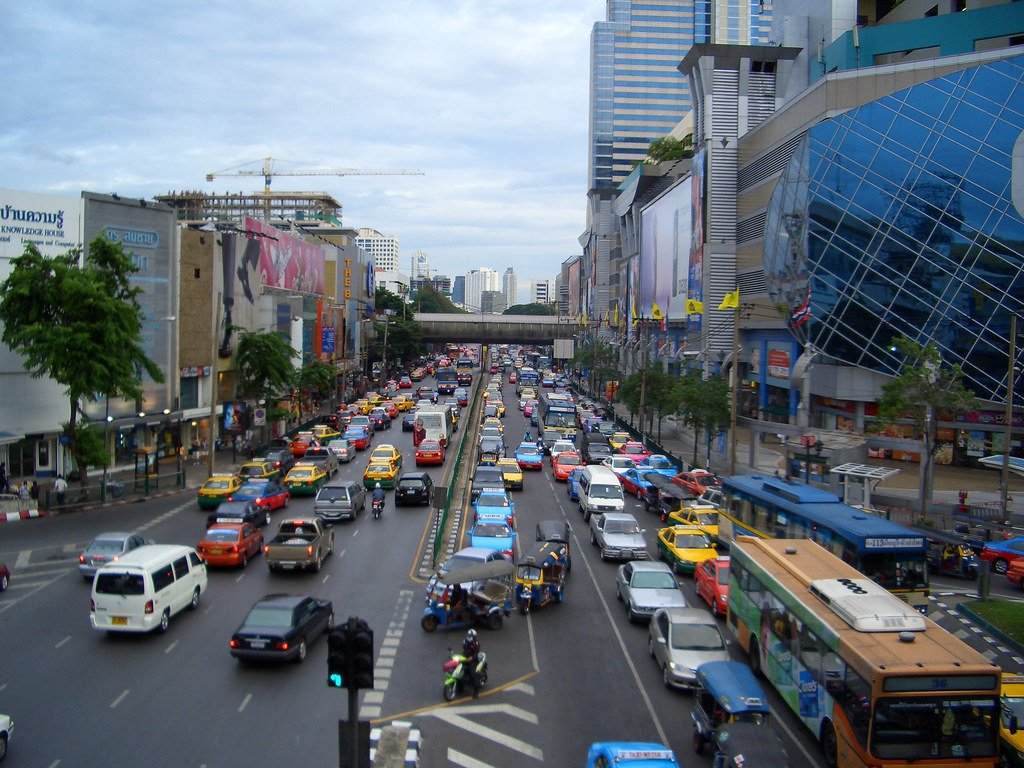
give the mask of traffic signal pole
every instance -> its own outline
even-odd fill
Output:
[[[328,635],[328,687],[348,689],[348,721],[338,720],[339,736],[339,768],[369,768],[369,722],[361,723],[358,718],[358,694],[360,689],[370,689],[374,688],[373,665],[373,633],[366,621],[355,617],[349,617],[345,625],[330,629]]]

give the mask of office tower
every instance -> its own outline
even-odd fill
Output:
[[[355,243],[366,252],[368,258],[374,263],[376,271],[398,272],[399,247],[399,239],[392,235],[385,235],[376,230],[369,228],[361,228],[358,235],[355,239]]]
[[[505,271],[502,277],[502,292],[504,296],[506,307],[510,307],[519,303],[518,298],[518,282],[516,273],[512,267],[508,267]]]

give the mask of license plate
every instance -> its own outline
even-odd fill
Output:
[[[258,649],[264,649],[267,645],[267,641],[261,640],[251,640],[249,644],[252,647]]]
[[[216,548],[218,549],[212,549],[210,550],[210,554],[214,555],[218,555],[222,553],[222,549]]]
[[[112,616],[111,621],[112,625],[117,626],[126,626],[128,622],[127,617],[119,616]]]

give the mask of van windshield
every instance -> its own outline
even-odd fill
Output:
[[[593,484],[590,489],[590,496],[595,498],[614,499],[623,499],[621,487],[617,485],[597,484]]]
[[[141,574],[120,572],[114,573],[105,573],[101,572],[96,575],[95,588],[96,594],[125,595],[144,595],[144,582]]]

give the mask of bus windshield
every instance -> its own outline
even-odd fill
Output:
[[[885,697],[877,701],[872,721],[871,752],[881,760],[904,759],[910,761],[949,758],[966,758],[990,756],[996,752],[996,732],[991,723],[998,722],[999,712],[996,697],[960,696],[943,695],[936,697]]]

